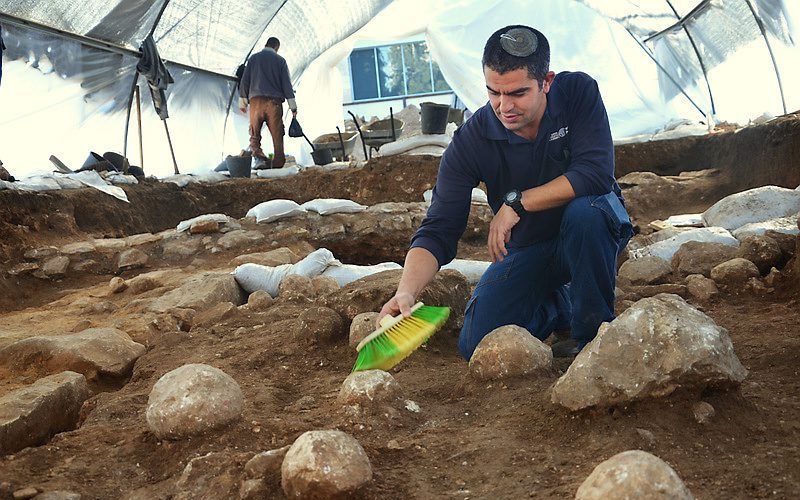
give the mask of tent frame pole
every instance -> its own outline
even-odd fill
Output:
[[[765,42],[774,69],[782,103],[783,114],[787,114],[787,110],[784,92],[780,73],[774,54],[763,24],[761,20],[758,16],[752,4],[751,0],[744,0],[748,6]]]

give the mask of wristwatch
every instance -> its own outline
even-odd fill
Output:
[[[521,217],[527,213],[522,204],[522,193],[518,190],[515,189],[510,191],[505,195],[503,200],[505,204],[509,206]]]

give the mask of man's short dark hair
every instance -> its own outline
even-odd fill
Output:
[[[483,66],[502,74],[526,67],[529,77],[538,81],[540,88],[549,70],[550,52],[549,44],[545,36],[539,31],[524,25],[510,25],[498,30],[489,37],[484,48],[482,62]],[[504,38],[508,41],[514,42],[514,37],[519,40],[519,36],[515,36],[514,31],[519,34],[519,30],[527,30],[532,36],[534,51],[528,55],[524,56],[513,55],[507,49],[513,50],[508,43],[504,44]],[[523,49],[522,53],[529,52]]]
[[[273,49],[277,49],[280,45],[280,42],[278,38],[274,37],[270,37],[267,41],[265,46]]]

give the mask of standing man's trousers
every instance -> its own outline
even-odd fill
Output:
[[[250,108],[250,148],[253,156],[262,159],[266,158],[261,146],[261,130],[265,122],[271,135],[274,149],[274,157],[272,163],[272,168],[282,168],[285,163],[285,158],[283,140],[284,133],[283,116],[283,106],[281,101],[277,99],[263,96],[251,97],[249,102]]]
[[[543,341],[555,330],[571,330],[571,336],[583,346],[594,338],[601,323],[614,319],[614,297],[617,257],[633,234],[629,217],[619,198],[613,192],[605,195],[579,197],[570,202],[565,209],[558,235],[551,239],[520,248],[511,248],[503,261],[492,263],[482,277],[467,305],[463,326],[459,338],[459,352],[468,361],[481,339],[497,327],[513,324],[523,327]]]

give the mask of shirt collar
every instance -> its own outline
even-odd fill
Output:
[[[266,47],[262,50],[267,51],[269,51],[275,53],[277,53],[276,50],[270,47]]]

